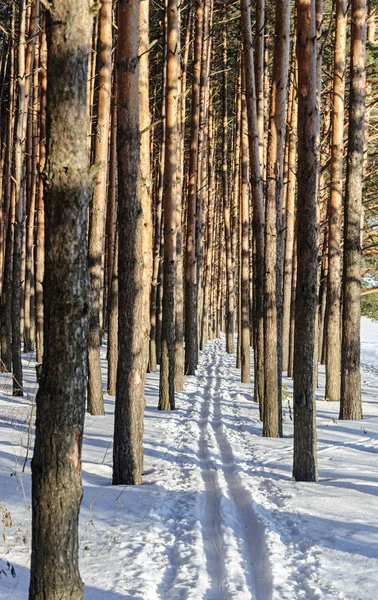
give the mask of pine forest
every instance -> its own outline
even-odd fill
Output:
[[[0,597],[15,600],[305,600],[319,599],[374,600],[378,587],[378,83],[378,0],[0,0],[0,508],[3,543],[0,552]]]

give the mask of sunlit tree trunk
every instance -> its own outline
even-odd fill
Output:
[[[263,436],[275,437],[282,435],[282,246],[282,201],[284,149],[286,125],[286,106],[288,75],[288,66],[290,42],[290,0],[284,0],[276,3],[275,24],[275,41],[273,61],[272,86],[270,109],[267,164],[266,201],[265,244],[265,303],[264,307],[265,347],[265,388]]]
[[[94,300],[89,325],[88,350],[88,412],[94,415],[104,415],[104,407],[100,358],[100,317],[102,306],[103,260],[105,245],[105,224],[107,193],[109,135],[110,123],[112,55],[112,0],[101,0],[101,4],[99,16],[99,39],[98,102],[97,129],[95,137],[95,144],[94,161],[96,170],[94,191],[90,209],[89,226],[88,259]]]
[[[260,403],[260,414],[262,418],[264,411],[264,217],[263,188],[261,174],[259,151],[259,137],[257,125],[254,66],[250,8],[248,0],[241,0],[241,22],[244,51],[244,57],[249,141],[250,163],[250,172],[253,209],[253,233],[256,247],[254,273],[255,294],[254,325],[255,332],[254,371],[254,400]]]
[[[46,258],[44,285],[45,327],[45,346],[41,381],[37,397],[36,435],[32,467],[32,549],[29,600],[83,600],[83,587],[78,566],[78,526],[79,510],[82,497],[81,454],[86,398],[88,317],[90,309],[90,285],[87,267],[87,215],[92,186],[88,170],[86,94],[87,82],[87,70],[92,16],[86,0],[55,0],[49,4],[46,21],[48,55],[47,76],[47,147],[45,176]]]
[[[361,278],[361,227],[363,180],[365,102],[366,68],[366,0],[352,0],[351,55],[347,165],[344,224],[343,300],[341,387],[340,419],[362,419],[360,360],[360,300]]]
[[[179,142],[178,129],[179,60],[178,49],[179,28],[178,15],[178,0],[168,0],[167,37],[167,84],[166,107],[166,150],[164,180],[164,194],[163,199],[164,221],[163,311],[162,326],[162,348],[161,359],[159,400],[158,409],[163,410],[175,409],[175,310],[176,252],[177,210],[177,194],[178,146]]]
[[[141,152],[139,74],[140,0],[121,0],[118,5],[117,88],[117,104],[118,190],[118,231],[119,241],[118,264],[119,298],[118,341],[118,360],[114,433],[113,466],[113,484],[138,484],[142,483],[143,461],[143,420],[145,404],[144,390],[147,367],[147,354],[145,350],[147,325],[145,317],[143,230],[146,216],[142,204],[140,164]]]
[[[326,365],[326,383],[325,398],[332,401],[340,401],[341,343],[341,213],[342,207],[344,131],[344,99],[345,89],[347,5],[346,0],[336,0],[336,25],[332,104],[332,132],[331,155],[330,192],[328,211],[328,275],[327,298],[327,321],[326,342],[327,346]]]

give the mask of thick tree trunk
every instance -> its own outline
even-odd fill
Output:
[[[100,358],[100,318],[102,306],[103,260],[105,245],[105,224],[107,193],[109,136],[110,123],[112,55],[112,0],[101,0],[101,4],[99,16],[99,39],[98,102],[97,129],[95,137],[95,146],[94,161],[96,168],[94,191],[90,209],[89,226],[88,255],[89,268],[94,300],[89,323],[88,350],[88,412],[93,415],[104,415],[104,407]]]
[[[41,382],[37,396],[36,440],[32,465],[32,549],[29,600],[83,600],[83,587],[78,568],[78,516],[82,496],[81,463],[82,434],[84,422],[87,370],[87,341],[90,288],[87,267],[87,214],[92,185],[88,171],[86,93],[86,81],[92,17],[86,0],[55,0],[49,6],[46,22],[48,48],[47,135],[47,160],[45,173],[46,249],[46,262],[44,284],[45,328],[45,348]]]
[[[315,23],[315,0],[297,0],[297,49],[298,71],[298,191],[297,214],[297,280],[296,289],[294,347],[294,448],[293,477],[299,481],[317,481],[316,432],[316,414],[314,382],[315,338],[315,315],[317,308],[317,193],[318,159],[317,144],[319,125],[319,116],[316,97],[316,46]]]
[[[366,78],[366,0],[352,0],[351,53],[348,146],[344,225],[343,300],[343,317],[340,419],[362,419],[360,360],[360,300],[361,278],[361,227],[364,148],[365,90]]]
[[[117,60],[118,108],[118,219],[119,250],[118,257],[119,291],[118,350],[118,361],[114,437],[113,466],[113,484],[140,484],[142,480],[143,464],[143,421],[145,402],[144,392],[147,367],[147,358],[146,345],[149,326],[145,309],[145,287],[146,282],[144,249],[143,242],[147,208],[142,202],[140,164],[141,152],[139,75],[140,0],[133,1],[121,0],[118,5],[118,56]]]
[[[344,112],[346,37],[347,15],[347,0],[336,0],[336,24],[332,106],[332,131],[331,154],[330,195],[328,209],[328,268],[326,336],[327,351],[326,360],[326,383],[325,398],[332,401],[340,401],[341,341],[341,212],[342,206],[344,131]]]

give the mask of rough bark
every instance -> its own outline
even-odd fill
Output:
[[[27,116],[27,99],[26,80],[29,88],[29,82],[26,78],[25,56],[26,36],[26,8],[24,0],[21,0],[19,18],[19,32],[17,62],[17,106],[15,130],[14,161],[14,173],[13,178],[15,201],[13,248],[12,293],[11,317],[12,321],[12,360],[13,396],[23,396],[23,372],[21,358],[21,306],[22,284],[22,254],[25,208],[23,177],[23,155],[25,148],[25,143]]]
[[[119,289],[118,350],[118,361],[114,435],[113,466],[113,484],[140,484],[142,480],[143,464],[143,419],[145,403],[144,391],[147,366],[146,337],[149,325],[146,321],[145,306],[145,289],[143,231],[146,217],[142,203],[140,165],[140,140],[139,57],[140,14],[140,0],[129,1],[121,0],[118,5],[118,43],[117,52],[118,120],[118,228],[119,242],[118,265]]]
[[[177,179],[179,138],[178,133],[178,118],[179,68],[178,45],[179,32],[178,15],[178,0],[168,0],[167,15],[167,84],[166,107],[166,149],[164,179],[163,209],[164,213],[164,253],[163,276],[163,300],[161,356],[159,400],[158,409],[163,410],[175,409],[175,306],[176,258],[177,206]]]
[[[228,87],[227,66],[228,57],[227,50],[227,46],[226,9],[223,14],[224,18],[223,35],[222,46],[223,44],[223,57],[222,110],[223,123],[222,132],[222,172],[224,225],[226,256],[226,279],[227,283],[226,294],[226,351],[230,354],[234,354],[234,276],[231,233],[230,200],[229,193],[228,158],[228,120],[227,91]]]
[[[242,383],[250,383],[250,336],[249,313],[249,163],[248,154],[249,150],[248,143],[248,121],[245,97],[243,94],[242,101],[241,142],[241,159],[242,163],[241,167],[242,171],[241,176],[242,183],[241,192],[241,207],[240,211],[241,221],[241,298],[240,333],[241,379]]]
[[[196,244],[196,195],[198,160],[199,114],[200,104],[200,81],[201,69],[203,13],[204,0],[197,0],[196,7],[196,18],[194,48],[194,55],[192,91],[190,150],[188,181],[188,198],[186,258],[185,291],[185,374],[194,375],[197,365],[198,350],[197,303]]]
[[[93,294],[93,305],[89,323],[88,350],[88,412],[93,415],[101,415],[105,414],[104,407],[100,358],[100,316],[102,307],[103,259],[105,247],[105,224],[107,193],[108,165],[109,132],[110,126],[112,54],[112,0],[102,0],[99,15],[98,92],[98,103],[97,126],[95,138],[94,164],[96,171],[93,197],[90,208],[88,246],[88,258],[90,275]]]
[[[326,336],[327,351],[326,360],[326,383],[325,396],[327,400],[340,401],[341,341],[341,223],[343,176],[344,124],[344,103],[345,85],[347,6],[346,0],[336,0],[336,27],[332,103],[332,131],[331,154],[330,191],[328,210],[328,262]]]
[[[266,194],[265,243],[265,273],[264,290],[265,294],[264,315],[265,339],[265,387],[263,436],[275,437],[282,435],[282,272],[282,198],[284,149],[286,125],[286,106],[290,36],[290,0],[283,0],[276,3],[275,22],[275,43],[274,47],[268,142]]]
[[[366,62],[366,0],[352,0],[351,54],[348,145],[344,224],[343,301],[342,356],[340,419],[362,419],[360,360],[360,316],[361,264],[361,235],[364,141]]]
[[[289,371],[289,355],[290,321],[291,297],[294,245],[295,204],[296,189],[297,141],[297,119],[298,113],[297,108],[296,87],[293,80],[292,91],[292,97],[288,141],[288,175],[286,199],[286,211],[285,246],[283,276],[283,314],[282,337],[282,347],[283,351],[282,362],[282,367],[283,371]]]
[[[317,194],[318,158],[317,144],[319,125],[319,115],[316,96],[316,57],[315,0],[297,0],[297,49],[298,71],[298,189],[297,212],[297,271],[294,344],[294,447],[293,476],[298,481],[317,481],[316,432],[316,415],[314,381],[315,323],[315,313],[317,309]]]
[[[43,348],[44,344],[43,325],[44,313],[43,298],[44,258],[44,243],[45,227],[43,174],[45,166],[46,150],[46,104],[47,82],[47,53],[45,28],[43,28],[41,33],[40,56],[40,113],[39,168],[39,190],[37,208],[37,226],[36,237],[35,260],[35,278],[36,300],[36,361],[41,364],[43,360]]]
[[[254,322],[255,338],[254,367],[254,400],[260,403],[260,413],[263,417],[264,405],[264,219],[263,186],[261,175],[259,152],[259,137],[257,126],[254,67],[253,56],[253,46],[251,28],[251,19],[250,8],[248,0],[241,0],[241,22],[244,50],[244,57],[246,89],[250,161],[250,173],[252,193],[253,215],[253,233],[256,246],[254,273],[255,297]]]
[[[83,587],[78,568],[78,516],[82,496],[81,463],[82,434],[84,422],[87,370],[87,341],[90,288],[87,267],[87,214],[92,185],[88,171],[86,100],[87,72],[92,17],[86,0],[55,0],[48,7],[46,22],[48,53],[47,78],[47,158],[45,171],[46,255],[44,286],[45,330],[45,347],[41,381],[37,397],[36,437],[32,468],[32,549],[29,600],[83,600]]]

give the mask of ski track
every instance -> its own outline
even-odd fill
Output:
[[[272,598],[272,578],[263,526],[255,513],[251,496],[237,473],[231,447],[223,428],[222,417],[222,399],[228,400],[230,396],[228,390],[232,378],[221,342],[217,341],[209,352],[205,349],[197,377],[203,382],[203,387],[197,390],[197,395],[201,396],[200,431],[199,453],[202,476],[205,488],[205,499],[202,518],[203,534],[207,568],[211,583],[205,600],[227,600],[231,598],[266,600]]]

